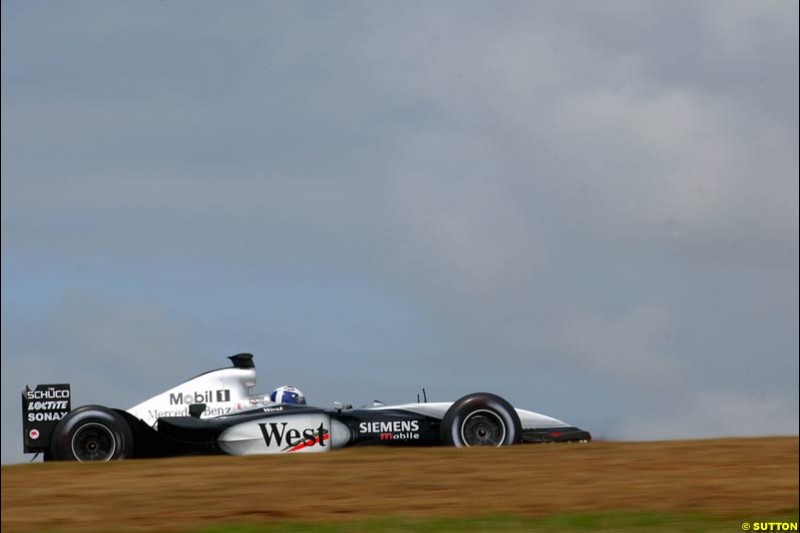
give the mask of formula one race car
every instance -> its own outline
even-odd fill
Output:
[[[204,373],[124,411],[90,404],[71,411],[69,384],[39,385],[33,390],[26,387],[22,396],[25,453],[43,453],[45,460],[103,461],[128,458],[207,454],[309,453],[360,445],[426,446],[445,445],[460,447],[550,442],[588,442],[591,438],[589,433],[548,416],[515,408],[497,395],[485,393],[470,394],[454,402],[418,403],[387,405],[376,402],[370,407],[356,408],[336,403],[333,410],[307,406],[299,390],[283,386],[270,396],[251,394],[257,380],[252,354],[238,354],[229,358],[234,366]]]

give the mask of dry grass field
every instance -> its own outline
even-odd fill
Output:
[[[766,518],[798,510],[798,437],[636,443],[594,442],[589,444],[533,445],[494,449],[409,449],[361,448],[314,455],[233,457],[200,457],[93,464],[39,463],[2,467],[2,531],[185,531],[227,523],[254,524],[280,521],[339,522],[371,517],[396,516],[405,518],[486,516],[493,514],[536,518],[562,513],[587,513],[611,511],[701,514],[729,518]]]

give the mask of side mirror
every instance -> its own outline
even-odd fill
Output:
[[[189,407],[189,415],[194,418],[198,418],[198,420],[206,408],[206,403],[200,403],[198,404],[191,404]]]
[[[352,409],[352,405],[339,402],[334,402],[334,409],[340,412],[343,410]]]

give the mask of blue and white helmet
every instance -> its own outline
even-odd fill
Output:
[[[272,402],[284,404],[298,404],[305,405],[306,401],[305,397],[299,389],[291,386],[281,386],[273,391],[269,397]]]

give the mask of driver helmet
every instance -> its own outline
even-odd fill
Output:
[[[306,401],[305,397],[299,389],[291,386],[280,386],[271,393],[270,398],[272,402],[284,404],[296,404],[305,405]]]

